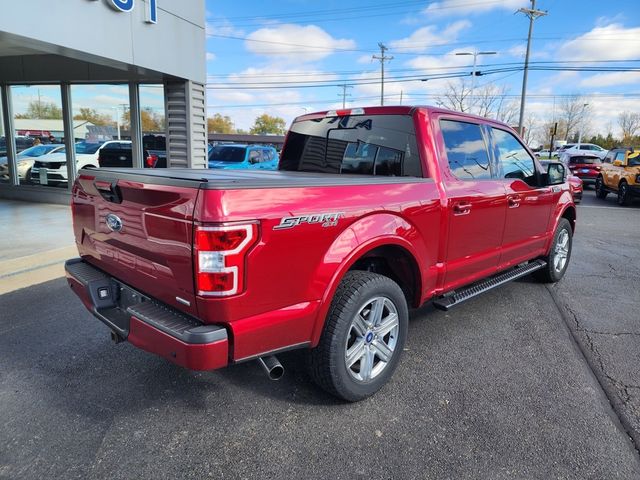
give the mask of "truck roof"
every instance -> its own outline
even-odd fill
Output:
[[[393,105],[389,106],[379,106],[357,107],[345,109],[319,111],[302,115],[293,120],[294,122],[314,119],[326,117],[330,112],[332,116],[361,115],[411,115],[417,110],[421,110],[427,113],[440,113],[449,114],[482,122],[503,126],[513,130],[509,125],[497,120],[471,114],[428,105]]]

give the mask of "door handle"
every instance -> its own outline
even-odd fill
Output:
[[[458,216],[465,215],[469,214],[471,209],[471,204],[469,203],[455,203],[453,206],[453,213]]]
[[[516,195],[508,197],[508,204],[509,208],[518,208],[520,204],[520,201],[521,199],[519,195]]]

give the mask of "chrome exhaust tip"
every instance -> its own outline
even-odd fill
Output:
[[[276,381],[282,378],[284,374],[284,368],[275,356],[271,355],[272,356],[260,357],[258,358],[258,362],[270,379]]]

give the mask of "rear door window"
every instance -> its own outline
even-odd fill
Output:
[[[454,176],[461,180],[469,180],[488,179],[492,178],[486,141],[482,132],[480,125],[471,123],[451,120],[440,120],[440,128],[443,136],[449,168]]]

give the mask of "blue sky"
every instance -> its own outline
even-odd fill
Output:
[[[393,59],[386,64],[385,104],[406,104],[435,104],[449,83],[459,79],[419,81],[419,78],[470,72],[473,56],[455,55],[460,52],[495,51],[495,55],[478,55],[478,71],[520,67],[524,59],[528,20],[523,14],[514,14],[518,8],[531,6],[528,0],[472,0],[344,2],[333,0],[314,2],[303,0],[282,0],[278,2],[207,0],[207,59],[209,112],[231,116],[237,127],[248,129],[257,115],[267,113],[282,116],[288,122],[307,111],[341,107],[341,84],[349,84],[347,106],[378,105],[380,98],[380,63],[370,57],[380,54],[378,43],[383,41]],[[536,8],[548,11],[547,15],[535,21],[531,60],[537,66],[606,67],[640,67],[640,6],[637,0],[538,0]],[[617,130],[616,116],[623,110],[640,111],[640,72],[538,71],[529,73],[527,112],[533,123],[539,124],[553,116],[564,95],[580,94],[588,104],[590,130]],[[503,90],[505,101],[519,101],[522,71],[506,71],[476,77],[476,92],[487,84]]]

